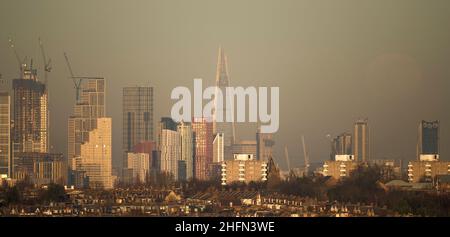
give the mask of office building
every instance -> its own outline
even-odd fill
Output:
[[[132,151],[135,145],[142,142],[154,140],[153,133],[153,87],[140,87],[127,87],[123,88],[123,138],[123,149],[125,154],[128,152]],[[124,168],[128,165],[124,164]]]
[[[421,121],[419,125],[418,134],[417,152],[418,160],[425,161],[430,161],[439,160],[439,121]]]

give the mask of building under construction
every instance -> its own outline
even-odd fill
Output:
[[[48,95],[46,85],[38,80],[37,75],[37,70],[32,68],[32,63],[29,67],[25,66],[21,78],[13,80],[14,110],[13,118],[14,122],[13,139],[14,147],[14,152],[39,152],[44,153],[48,152]]]

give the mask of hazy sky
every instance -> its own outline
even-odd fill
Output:
[[[422,119],[441,121],[441,157],[449,161],[450,123],[450,1],[395,0],[351,1],[250,0],[216,1],[209,0],[169,1],[135,0],[55,1],[0,0],[0,72],[6,80],[17,76],[17,65],[14,55],[8,46],[8,37],[14,37],[19,52],[22,56],[29,55],[43,68],[38,43],[39,36],[43,39],[47,52],[53,63],[53,71],[50,75],[51,142],[55,151],[67,153],[67,119],[71,112],[76,97],[63,56],[64,50],[69,55],[75,74],[86,76],[104,76],[107,80],[107,114],[113,118],[114,164],[120,164],[122,131],[121,87],[138,85],[155,87],[155,121],[170,114],[171,105],[170,92],[176,86],[192,86],[193,78],[200,77],[213,86],[219,44],[223,46],[228,56],[232,86],[280,86],[280,129],[276,136],[276,160],[284,168],[283,146],[288,145],[292,166],[301,165],[303,161],[300,136],[304,133],[312,161],[328,160],[329,144],[325,134],[335,135],[345,131],[351,132],[354,121],[360,117],[369,117],[372,134],[373,156],[379,158],[402,158],[406,160],[415,158],[418,122]],[[244,139],[254,138],[255,126],[238,126],[238,135]]]

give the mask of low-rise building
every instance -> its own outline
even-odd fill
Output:
[[[256,160],[254,154],[234,154],[234,160],[227,160],[222,163],[221,174],[221,184],[226,185],[235,182],[243,182],[248,183],[252,181],[256,182],[261,181],[266,181],[268,171],[267,166],[267,162],[263,161]]]
[[[324,165],[323,166],[323,175],[326,176],[330,176],[337,180],[350,176],[351,172],[357,168],[358,164],[358,163],[352,160],[347,160],[343,161],[325,161]]]
[[[408,181],[413,183],[422,182],[432,182],[434,178],[439,175],[446,175],[450,174],[450,162],[446,161],[440,161],[436,160],[432,161],[426,161],[422,160],[420,161],[410,161],[408,165]]]

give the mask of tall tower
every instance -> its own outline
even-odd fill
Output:
[[[194,172],[194,151],[193,134],[192,127],[190,123],[186,123],[182,122],[178,125],[177,129],[180,135],[181,151],[181,156],[180,160],[184,162],[186,170],[185,171],[186,176],[186,180],[189,180],[193,178]],[[180,172],[180,167],[179,170]]]
[[[30,66],[25,68],[20,79],[13,79],[14,107],[14,135],[13,139],[14,143],[14,152],[37,152],[44,153],[48,152],[48,95],[46,85],[39,81],[37,77],[37,70],[32,68],[32,63]]]
[[[11,104],[10,95],[6,92],[0,92],[0,178],[5,177],[12,177],[12,165],[11,144]]]
[[[204,118],[194,118],[194,122],[192,123],[192,127],[194,135],[195,145],[195,168],[194,175],[196,179],[201,180],[208,180],[210,177],[210,169],[213,162],[213,125],[208,119]]]
[[[273,139],[273,134],[269,133],[261,133],[260,129],[258,127],[258,130],[256,134],[256,140],[257,144],[256,149],[256,154],[257,160],[261,160],[266,162],[270,161],[269,160],[273,155],[273,147],[275,143]]]
[[[370,158],[370,132],[367,119],[363,119],[356,121],[354,125],[354,132],[353,136],[354,140],[353,143],[354,147],[353,149],[356,162],[357,161],[365,162],[369,160]]]
[[[417,154],[419,160],[439,160],[439,128],[440,123],[436,120],[437,121],[421,121],[419,125],[418,135]]]
[[[220,133],[224,133],[224,146],[229,147],[234,144],[235,138],[234,122],[226,122],[226,115],[235,112],[230,110],[229,106],[226,107],[227,101],[232,101],[230,97],[225,94],[225,90],[230,84],[229,74],[228,73],[227,58],[222,48],[220,46],[219,50],[217,66],[216,73],[216,90],[221,90],[223,97],[222,116],[222,122],[218,121],[217,110],[214,111],[213,118],[213,130],[214,134]],[[218,108],[218,102],[216,98],[214,102],[216,108]]]
[[[145,142],[154,141],[153,132],[153,87],[125,87],[123,90],[123,149],[124,153],[132,151],[136,145]],[[127,167],[126,160],[127,162],[126,155],[125,156],[124,163],[124,167]]]
[[[173,175],[174,179],[178,180],[178,168],[179,162],[181,158],[180,140],[181,136],[177,130],[177,123],[168,117],[163,117],[160,122],[159,127],[159,148],[161,152],[160,159],[160,168],[161,172]]]
[[[68,121],[68,150],[69,168],[77,174],[84,173],[88,178],[90,187],[113,188],[112,170],[111,139],[112,128],[111,119],[105,116],[105,98],[106,88],[104,79],[87,79],[82,81],[80,92],[80,99],[76,104],[74,108],[73,114]],[[76,182],[75,186],[82,186]]]

